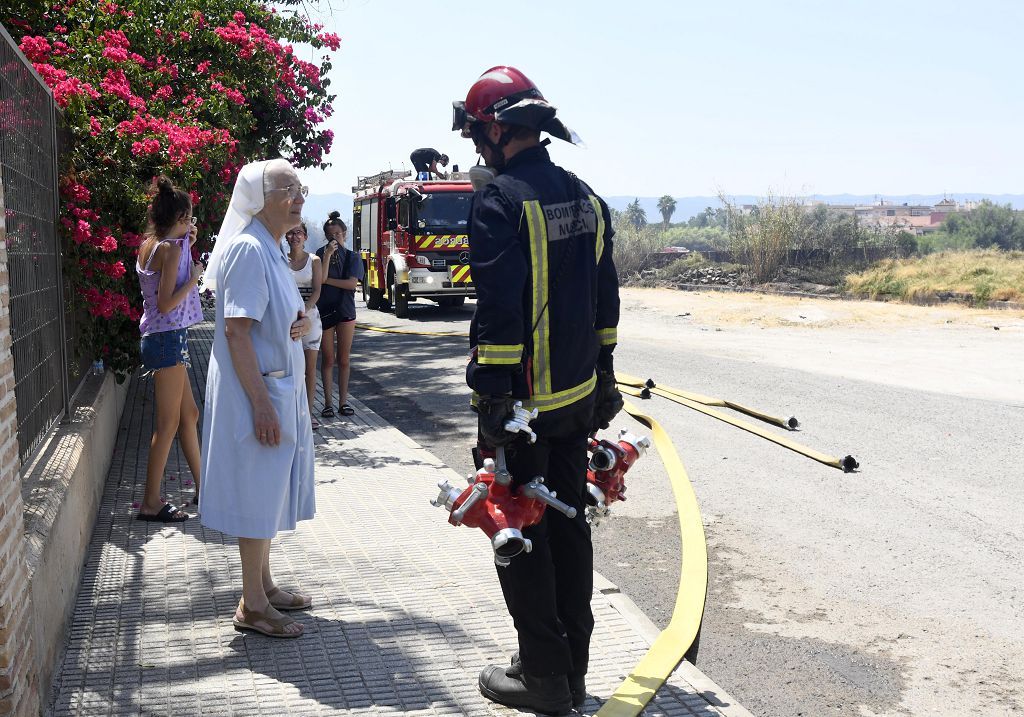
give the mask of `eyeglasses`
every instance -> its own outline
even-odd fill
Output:
[[[306,231],[302,229],[289,230],[291,231],[286,232],[285,236],[288,237],[303,235],[306,235]]]
[[[299,185],[290,184],[283,187],[279,187],[268,191],[289,191],[290,195],[293,200],[297,198],[298,196],[307,197],[309,192],[309,187],[305,185]],[[293,188],[298,187],[297,191]]]

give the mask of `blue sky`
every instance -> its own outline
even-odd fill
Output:
[[[580,1],[455,2],[446,0],[321,0],[322,21],[343,38],[331,75],[336,112],[328,124],[337,133],[329,170],[303,173],[313,193],[349,192],[355,176],[405,166],[412,148],[434,146],[465,168],[475,161],[471,143],[450,132],[451,100],[461,99],[480,72],[495,64],[511,64],[526,72],[587,144],[585,150],[554,141],[553,157],[607,195],[712,195],[720,189],[729,194],[887,194],[959,192],[1024,193],[1024,101],[1022,93],[1024,2],[996,2],[804,0],[686,2],[634,0],[630,2]]]

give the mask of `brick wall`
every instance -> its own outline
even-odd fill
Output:
[[[7,268],[6,238],[3,188],[0,184],[0,717],[11,715],[39,715],[39,705],[34,668],[32,614],[29,604],[29,580],[24,558],[24,526],[17,432],[14,367],[11,350],[9,278]]]

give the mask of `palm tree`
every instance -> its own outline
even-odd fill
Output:
[[[635,229],[639,230],[647,224],[647,219],[645,210],[639,204],[638,197],[632,203],[628,204],[626,209],[623,214],[623,218],[627,224],[631,225]]]
[[[658,201],[657,207],[663,218],[666,229],[676,208],[676,200],[669,195],[663,195]]]

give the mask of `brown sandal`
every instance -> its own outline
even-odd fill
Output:
[[[296,593],[291,593],[291,599],[287,601],[283,600],[275,602],[274,597],[284,592],[286,592],[277,587],[266,594],[271,605],[276,609],[280,611],[291,611],[302,610],[310,608],[312,604],[312,597]]]
[[[265,613],[252,610],[245,607],[243,601],[238,605],[244,619],[233,618],[233,624],[235,631],[250,631],[274,638],[298,638],[303,634],[303,630],[296,632],[287,632],[284,628],[297,621],[287,617],[275,618],[269,616]],[[269,629],[260,626],[256,623],[262,623],[270,626]]]

